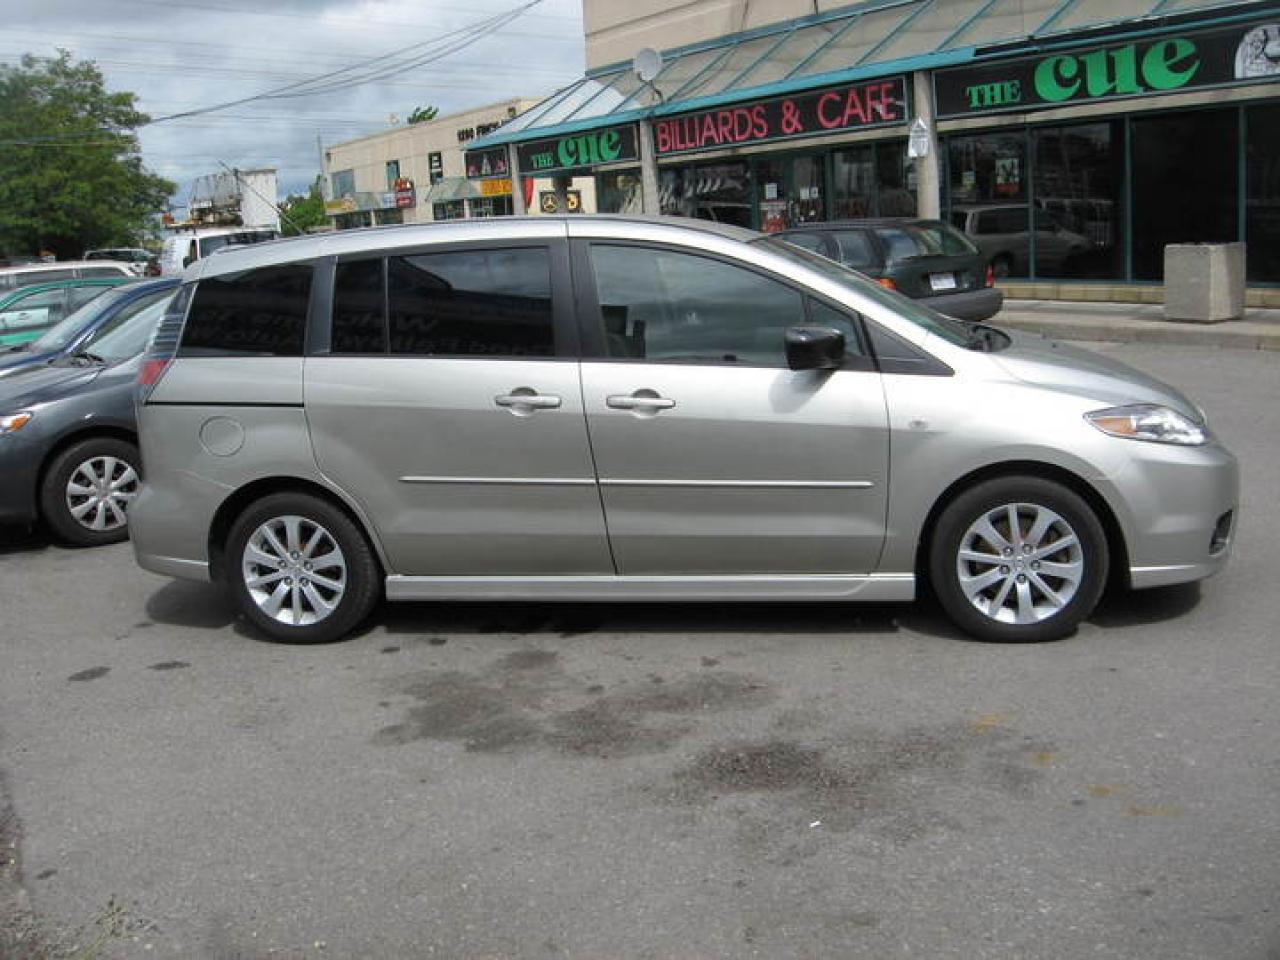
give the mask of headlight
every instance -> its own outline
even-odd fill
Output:
[[[1183,445],[1201,445],[1209,441],[1206,429],[1173,409],[1155,404],[1138,404],[1094,411],[1084,415],[1089,422],[1104,433],[1122,438]]]
[[[22,411],[15,414],[0,416],[0,436],[18,432],[32,420],[33,414],[28,411]]]

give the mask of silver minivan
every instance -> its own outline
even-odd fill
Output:
[[[1210,433],[1201,410],[1177,390],[1107,358],[1042,338],[947,319],[824,258],[752,232],[690,220],[583,217],[493,219],[355,231],[227,249],[190,268],[138,379],[144,482],[129,515],[138,562],[159,574],[226,583],[245,616],[268,637],[304,643],[338,639],[359,626],[382,596],[392,600],[911,601],[925,582],[960,629],[985,640],[1030,641],[1063,637],[1091,612],[1105,587],[1140,588],[1197,580],[1221,570],[1229,555],[1238,495],[1237,461]]]

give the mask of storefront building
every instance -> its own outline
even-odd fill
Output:
[[[414,124],[399,126],[378,134],[325,147],[326,212],[338,229],[396,223],[416,223],[459,218],[511,214],[512,208],[510,180],[481,186],[465,177],[463,150],[474,138],[497,129],[502,123],[539,102],[524,97]]]
[[[534,142],[560,173],[594,174],[599,212],[656,212],[701,217],[770,231],[808,221],[871,216],[938,216],[969,232],[1004,277],[1036,283],[1133,288],[1163,281],[1163,248],[1168,243],[1245,241],[1250,287],[1280,284],[1280,4],[1152,0],[913,0],[856,4],[722,36],[675,46],[671,31],[689,27],[688,17],[646,34],[612,0],[594,17],[588,0],[588,62],[593,62],[591,38],[614,54],[627,42],[664,41],[661,68],[646,82],[628,62],[599,65],[580,81],[473,144],[493,155],[505,148],[522,176]],[[613,157],[574,146],[605,134],[636,148]],[[653,155],[651,197],[643,190],[645,154]]]

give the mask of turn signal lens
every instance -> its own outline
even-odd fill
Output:
[[[876,282],[883,287],[890,290],[897,290],[898,286],[892,278],[886,277],[878,278]]]
[[[18,432],[33,419],[33,414],[28,411],[23,411],[15,414],[4,416],[0,416],[0,435],[5,435]]]
[[[1206,429],[1182,414],[1170,408],[1153,404],[1138,404],[1129,406],[1110,408],[1085,414],[1086,419],[1099,430],[1112,436],[1145,441],[1186,445],[1201,445],[1209,441]]]
[[[995,274],[992,266],[988,265],[986,269],[985,282],[985,287],[990,287],[994,286],[995,280]]]

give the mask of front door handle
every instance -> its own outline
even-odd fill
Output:
[[[554,395],[545,395],[537,393],[533,388],[525,387],[514,388],[509,394],[494,396],[494,402],[497,406],[509,409],[516,416],[530,416],[535,410],[559,408],[562,404],[562,398]]]
[[[640,411],[657,411],[676,407],[676,400],[659,396],[654,390],[642,389],[636,391],[629,395],[611,395],[606,398],[606,405],[614,409]]]

